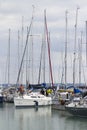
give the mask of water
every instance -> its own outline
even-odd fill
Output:
[[[26,108],[16,109],[14,106],[14,104],[5,104],[2,106],[0,106],[0,130],[87,130],[87,120],[86,118],[82,118],[74,117],[68,114],[67,112],[55,110],[52,110],[51,107],[45,107],[41,108],[43,107],[37,109],[33,108]]]

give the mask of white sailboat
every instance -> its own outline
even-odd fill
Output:
[[[41,94],[38,92],[32,92],[28,94],[24,94],[23,96],[14,97],[14,105],[17,107],[29,107],[42,106],[47,106],[52,104],[52,100],[51,97],[46,97],[46,96]]]
[[[44,95],[39,92],[33,92],[29,93],[25,92],[25,94],[15,96],[14,99],[14,103],[15,107],[29,107],[33,106],[31,107],[38,106],[47,106],[52,104],[52,98],[50,97],[48,97]],[[31,28],[33,21],[33,17],[32,15],[31,23],[29,29],[27,33],[27,38],[24,50],[21,63],[19,71],[17,81],[17,85],[19,80],[19,79],[22,66],[24,57],[25,55],[26,50],[28,41],[28,38],[30,35],[29,36]],[[46,15],[45,17],[45,23],[46,21]],[[47,25],[46,28],[47,30]]]

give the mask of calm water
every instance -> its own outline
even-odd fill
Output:
[[[87,119],[85,118],[80,118],[74,117],[63,111],[53,110],[51,110],[51,107],[38,108],[38,110],[34,108],[28,108],[16,109],[14,106],[14,104],[4,104],[3,107],[1,105],[0,110],[0,130],[87,130]]]

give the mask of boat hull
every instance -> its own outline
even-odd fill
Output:
[[[0,103],[3,103],[3,96],[0,96]]]
[[[66,105],[65,109],[71,114],[75,116],[83,117],[87,117],[87,107],[67,107]]]
[[[48,106],[52,104],[52,100],[51,97],[46,98],[42,99],[44,98],[32,98],[26,97],[28,98],[22,97],[14,97],[14,105],[17,107],[29,107],[42,106]]]

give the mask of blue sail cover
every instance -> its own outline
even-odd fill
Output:
[[[73,88],[74,89],[74,93],[82,93],[82,91],[77,88],[76,88],[72,85],[66,88],[68,89]]]
[[[82,91],[76,88],[74,88],[74,93],[82,93]]]

